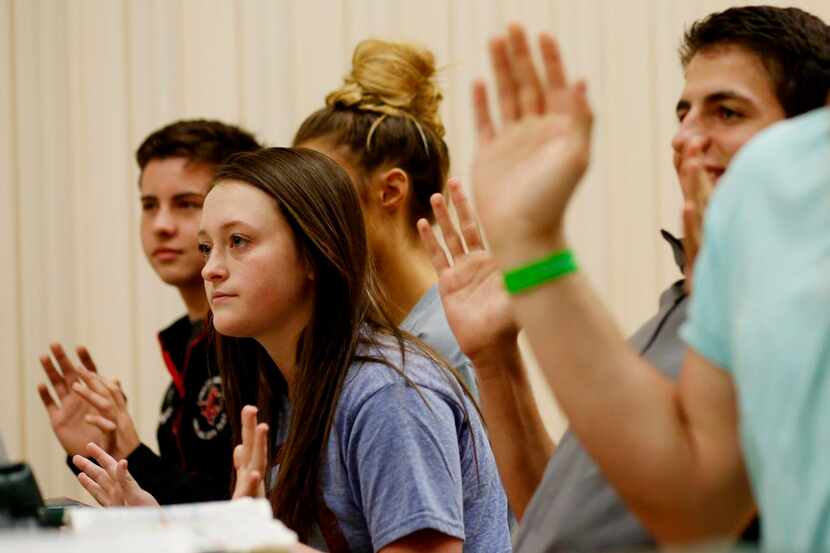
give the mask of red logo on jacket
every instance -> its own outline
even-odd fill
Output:
[[[198,395],[197,404],[202,418],[207,427],[203,427],[199,420],[194,419],[193,423],[194,429],[198,437],[205,440],[213,439],[227,424],[227,416],[224,410],[224,397],[222,392],[221,379],[218,375],[208,379],[203,385]]]

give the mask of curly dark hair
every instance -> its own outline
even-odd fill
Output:
[[[142,171],[151,160],[175,157],[183,157],[193,162],[202,163],[217,167],[234,154],[242,152],[250,152],[259,150],[261,146],[252,134],[238,127],[213,120],[195,119],[193,120],[180,120],[155,131],[144,140],[136,152],[136,161]]]
[[[781,8],[769,6],[748,6],[732,8],[708,16],[695,22],[685,33],[679,51],[681,62],[684,70],[698,52],[725,45],[738,45],[758,56],[767,70],[774,85],[777,97],[788,117],[792,117],[825,105],[830,81],[830,28],[819,18],[798,8]]]

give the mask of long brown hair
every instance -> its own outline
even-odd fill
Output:
[[[397,340],[403,357],[405,349],[421,349],[420,345],[397,329],[383,309],[371,264],[363,218],[355,188],[346,172],[331,159],[314,151],[301,149],[271,148],[235,156],[219,168],[214,182],[241,181],[262,190],[274,199],[275,205],[292,230],[299,249],[314,275],[312,316],[298,341],[289,430],[277,459],[270,452],[271,466],[279,461],[279,474],[291,474],[269,487],[274,515],[305,539],[317,518],[319,506],[320,468],[325,453],[338,402],[348,370],[356,360],[370,360],[357,354],[358,344],[380,346],[380,340]],[[240,409],[246,404],[258,404],[264,422],[269,423],[272,432],[270,445],[275,443],[281,405],[288,397],[285,380],[263,347],[251,338],[235,338],[218,335],[214,330],[219,365],[225,391],[226,406],[236,444],[241,442]],[[385,359],[370,358],[388,365],[402,374],[404,370]],[[448,375],[458,375],[451,369],[439,362]],[[459,383],[459,395],[467,390]],[[434,359],[429,350],[421,350]]]
[[[343,152],[348,160],[360,169],[361,174],[365,175],[387,164],[396,166],[406,172],[411,184],[408,209],[413,231],[419,218],[434,219],[429,200],[433,194],[444,190],[450,163],[448,148],[443,138],[445,131],[438,110],[443,96],[435,80],[435,62],[431,51],[410,44],[367,39],[358,44],[353,55],[351,72],[345,77],[343,85],[326,96],[325,107],[311,114],[301,125],[294,138],[293,145],[299,146],[312,141],[321,141]]]

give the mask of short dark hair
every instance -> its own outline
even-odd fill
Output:
[[[767,6],[748,6],[728,9],[697,21],[685,32],[679,52],[682,65],[685,69],[697,53],[715,47],[726,45],[737,45],[745,48],[759,57],[772,79],[777,97],[787,116],[792,117],[825,105],[830,81],[830,29],[821,19],[798,8],[782,8]]]
[[[193,162],[207,164],[217,168],[233,154],[260,150],[261,146],[252,134],[238,127],[213,120],[197,119],[193,120],[180,120],[155,131],[146,138],[136,151],[136,161],[142,171],[150,161],[175,157],[183,157]]]

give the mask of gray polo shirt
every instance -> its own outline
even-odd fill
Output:
[[[520,525],[514,540],[514,553],[532,553],[566,551],[626,550],[633,547],[653,545],[654,540],[627,508],[573,433],[568,431],[560,441]],[[628,341],[650,362],[668,377],[676,378],[681,366],[686,346],[677,332],[686,318],[687,301],[682,280],[675,283],[661,294],[658,313],[642,326]],[[681,243],[664,230],[662,235],[672,247],[681,272],[684,260]]]

